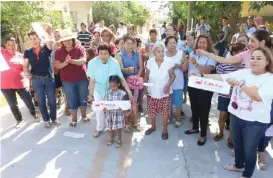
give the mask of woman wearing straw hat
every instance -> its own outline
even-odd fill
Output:
[[[77,123],[77,111],[79,107],[80,109],[83,121],[88,122],[90,121],[86,114],[87,99],[88,93],[88,80],[86,74],[86,53],[84,47],[76,43],[76,36],[74,36],[70,30],[62,30],[61,33],[61,37],[58,42],[62,42],[62,47],[56,50],[55,57],[55,67],[60,70],[61,77],[63,84],[64,90],[67,98],[68,106],[70,112],[72,116],[72,121],[70,124],[71,127],[75,127]]]

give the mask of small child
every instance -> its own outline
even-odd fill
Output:
[[[125,125],[124,113],[125,112],[120,109],[112,110],[108,110],[105,108],[104,110],[106,114],[106,120],[109,133],[109,140],[107,144],[109,146],[111,146],[114,142],[114,133],[117,129],[118,141],[116,145],[116,148],[120,148],[122,144],[122,140],[121,136],[122,130],[123,129]],[[121,85],[121,81],[119,77],[114,75],[112,76],[110,76],[109,79],[110,88],[106,95],[106,101],[115,101],[124,100],[124,96],[127,94],[122,90],[120,89]]]

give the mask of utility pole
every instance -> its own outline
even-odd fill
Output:
[[[192,23],[192,19],[193,19],[192,15],[192,11],[194,6],[194,2],[193,1],[189,1],[188,4],[188,8],[187,23],[187,31],[190,31],[193,24]]]

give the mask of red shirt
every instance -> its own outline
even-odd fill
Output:
[[[72,64],[68,64],[68,65],[60,70],[60,72],[61,80],[64,82],[77,82],[83,80],[87,80],[86,70],[86,66],[85,64],[81,66],[76,65]],[[85,48],[78,44],[76,44],[74,48],[69,52],[63,47],[60,47],[62,48],[56,50],[55,57],[55,61],[57,61],[64,62],[67,55],[69,54],[71,57],[71,59],[79,59],[86,56]]]
[[[14,55],[11,55],[6,49],[2,48],[1,49],[1,53],[3,56],[5,61],[9,67],[10,69],[3,71],[0,72],[1,80],[0,78],[1,83],[0,88],[3,89],[21,89],[25,88],[29,86],[29,80],[26,78],[25,77],[23,71],[23,60],[24,62],[23,54],[19,53],[16,52]]]

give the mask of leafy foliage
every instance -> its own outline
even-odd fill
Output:
[[[222,27],[221,20],[222,17],[227,16],[227,17],[231,16],[231,13],[235,11],[240,11],[241,7],[241,2],[237,1],[222,1],[224,2],[216,1],[195,1],[193,11],[193,17],[198,24],[198,20],[203,16],[206,17],[206,21],[210,24],[212,31],[213,34],[218,33],[219,29]],[[170,10],[170,14],[172,18],[177,18],[184,22],[184,24],[186,24],[188,8],[188,2],[186,1],[175,1],[169,4]]]
[[[11,35],[16,37],[19,35],[25,35],[31,27],[31,22],[39,22],[39,21],[52,24],[53,28],[62,28],[71,27],[72,23],[71,19],[68,17],[64,17],[61,12],[54,10],[46,10],[46,8],[49,9],[53,2],[33,1],[10,1],[6,2],[1,2],[1,26],[2,28],[1,33],[1,37],[4,38]]]
[[[264,6],[273,6],[273,1],[252,1],[254,2],[250,2],[250,6],[248,11],[253,10],[255,10],[259,12]]]
[[[116,25],[121,21],[124,23],[128,24],[129,23],[133,24],[137,26],[143,26],[148,18],[149,18],[149,11],[142,6],[138,5],[134,2],[130,2],[130,1],[126,2],[124,1],[120,2],[114,1],[96,1],[98,2],[94,2],[92,6],[93,10],[93,19],[96,23],[97,22],[104,19],[106,26],[108,26],[112,24]]]

